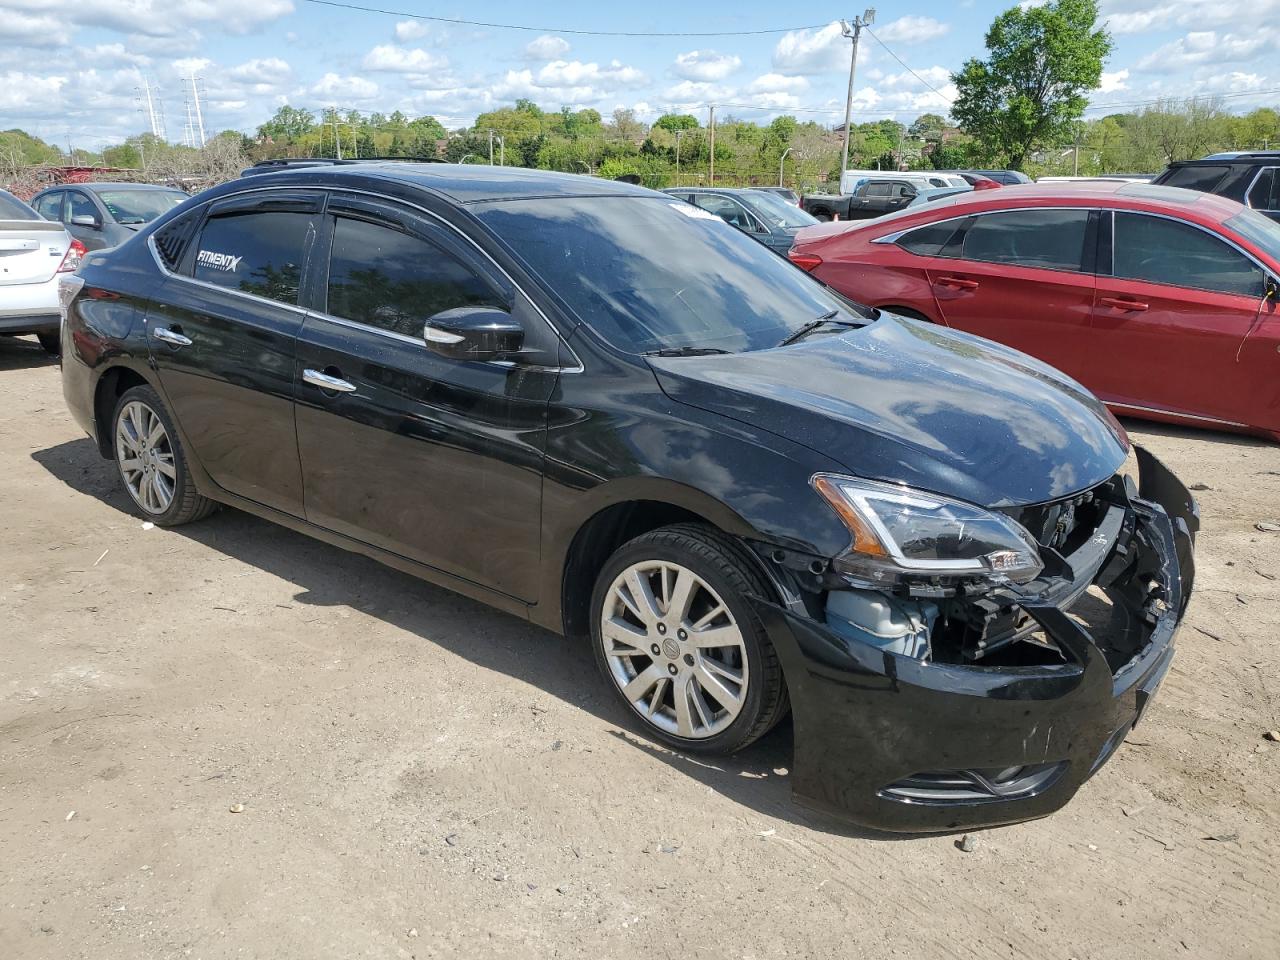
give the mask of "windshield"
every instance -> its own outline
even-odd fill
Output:
[[[536,273],[581,321],[618,349],[631,353],[700,348],[737,352],[773,347],[808,323],[826,315],[862,324],[871,317],[760,243],[706,211],[681,201],[640,196],[490,201],[472,206],[482,222]]]
[[[33,209],[13,195],[0,190],[0,220],[37,220],[41,219]]]
[[[98,192],[98,196],[116,222],[123,224],[140,224],[149,222],[176,206],[188,198],[186,194],[175,190],[113,190]]]
[[[790,228],[800,228],[818,223],[817,219],[795,206],[788,203],[780,196],[774,193],[763,191],[752,191],[738,195],[743,200],[771,226]]]
[[[1246,209],[1223,222],[1225,227],[1231,229],[1263,251],[1275,263],[1280,265],[1280,224],[1266,216],[1251,209]]]

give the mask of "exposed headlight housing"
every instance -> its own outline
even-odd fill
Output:
[[[1037,543],[1027,530],[1009,517],[964,502],[910,488],[833,474],[816,474],[810,481],[815,490],[829,504],[850,531],[852,541],[848,550],[833,562],[836,569],[862,581],[886,585],[921,579],[951,581],[973,579],[1022,583],[1034,579],[1043,568]]]

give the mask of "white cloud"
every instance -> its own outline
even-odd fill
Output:
[[[663,97],[671,103],[701,108],[710,103],[732,99],[736,92],[733,88],[711,83],[686,80],[672,86],[663,91]]]
[[[742,61],[738,56],[721,54],[713,50],[695,50],[678,54],[672,71],[679,77],[695,81],[717,81],[722,80],[741,66]]]
[[[799,76],[787,76],[776,73],[769,73],[758,77],[748,85],[747,90],[753,93],[799,93],[807,90],[810,85],[806,78]]]
[[[549,35],[541,35],[527,44],[524,49],[525,58],[534,61],[544,61],[561,59],[570,51],[570,44],[561,37]]]
[[[396,22],[394,29],[395,39],[399,42],[406,42],[422,38],[430,31],[422,21],[415,20]]]
[[[50,47],[61,46],[66,40],[69,32],[65,24],[60,19],[50,15],[28,13],[21,11],[10,11],[0,18],[0,40],[8,41],[25,46]]]
[[[152,59],[144,54],[131,51],[122,43],[111,43],[109,44],[99,44],[92,47],[81,47],[76,50],[76,61],[99,66],[113,67],[126,65],[138,67],[148,66]]]
[[[849,41],[842,36],[841,24],[836,20],[815,30],[792,31],[784,34],[775,47],[772,58],[773,67],[780,72],[795,74],[816,74],[847,68],[849,55]]]
[[[5,110],[15,116],[37,116],[54,111],[60,106],[62,89],[68,84],[68,78],[64,76],[45,76],[13,71],[0,74],[0,110]]]
[[[366,70],[411,73],[422,73],[444,69],[448,65],[446,59],[418,48],[406,48],[388,44],[374,47],[364,58],[362,64]]]
[[[1176,40],[1162,46],[1139,61],[1135,68],[1141,71],[1156,73],[1170,73],[1201,64],[1245,63],[1264,53],[1269,54],[1274,50],[1277,39],[1276,31],[1263,29],[1249,34],[1219,33],[1212,30],[1191,32]]]
[[[1123,69],[1115,72],[1104,72],[1102,73],[1098,91],[1103,94],[1119,91],[1127,88],[1127,81],[1129,77],[1129,69]]]
[[[874,28],[876,36],[887,43],[895,43],[907,45],[927,42],[944,36],[950,32],[951,26],[930,17],[920,16],[903,16],[881,27]]]
[[[1280,16],[1280,0],[1251,0],[1238,4],[1223,3],[1219,0],[1102,0],[1100,18],[1112,33],[1118,35],[1142,33],[1175,27],[1202,29],[1220,27],[1227,27],[1239,31],[1246,31],[1252,27],[1262,27],[1274,24]]]
[[[536,84],[541,87],[558,87],[588,84],[601,84],[613,87],[626,86],[635,86],[648,82],[648,77],[639,69],[624,65],[616,60],[604,67],[592,62],[555,60],[543,66],[537,74]]]
[[[379,94],[379,86],[374,82],[358,76],[342,76],[331,72],[325,74],[318,82],[311,86],[308,92],[312,96],[346,107],[357,101],[369,101]]]

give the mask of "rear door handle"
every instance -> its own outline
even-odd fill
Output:
[[[937,278],[936,283],[939,285],[953,288],[961,290],[975,290],[980,286],[978,281],[954,277],[944,276]]]
[[[1100,297],[1098,301],[1098,305],[1125,311],[1140,312],[1148,310],[1149,306],[1147,303],[1134,300],[1112,297]]]
[[[336,376],[332,376],[320,371],[312,369],[305,369],[303,375],[304,382],[318,387],[324,390],[346,393],[353,392],[357,389],[356,385],[346,380]]]
[[[166,327],[155,327],[152,332],[156,339],[171,345],[178,347],[190,346],[194,342],[177,330],[172,330]]]

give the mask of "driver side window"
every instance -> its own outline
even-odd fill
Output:
[[[421,341],[426,320],[437,313],[457,307],[478,306],[507,307],[504,299],[473,271],[450,254],[426,240],[394,228],[360,219],[340,216],[335,220],[327,288],[327,311],[330,315]]]

